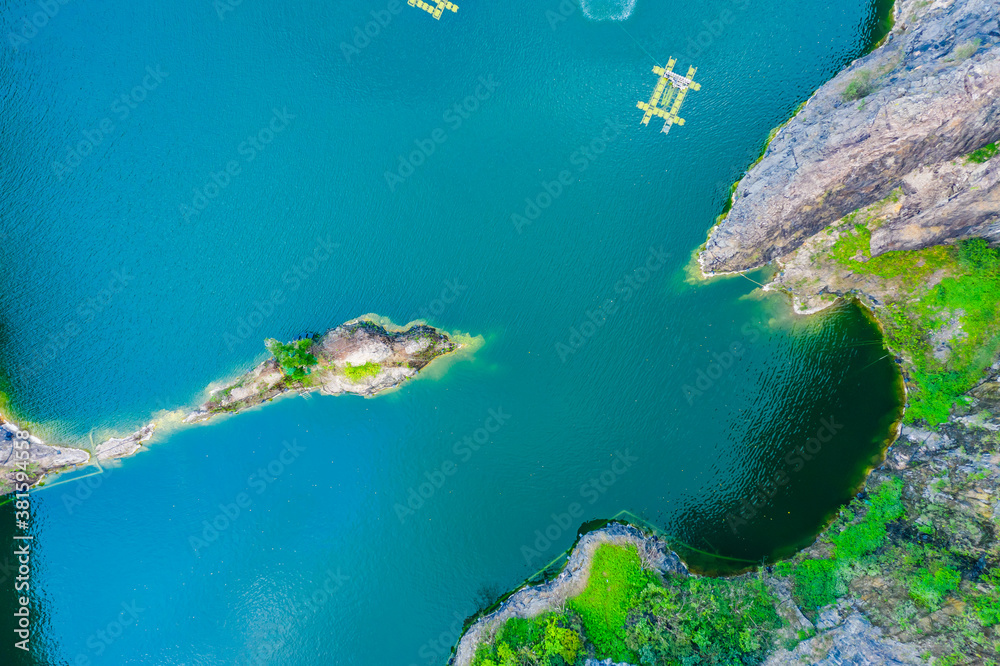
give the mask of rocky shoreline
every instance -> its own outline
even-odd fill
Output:
[[[416,375],[435,359],[458,350],[462,345],[447,334],[427,325],[416,322],[401,328],[375,315],[365,315],[307,339],[311,364],[297,375],[291,375],[273,356],[237,379],[211,391],[207,400],[183,416],[183,423],[203,422],[217,415],[239,413],[285,394],[318,391],[330,395],[352,394],[368,397],[393,389]],[[94,460],[105,461],[127,457],[136,454],[155,433],[158,422],[154,421],[125,437],[111,438],[98,444],[90,451],[81,448],[51,445],[0,416],[0,492],[9,492],[15,482],[36,485],[46,476],[65,472],[89,464]],[[13,455],[14,444],[17,439],[29,441],[29,463],[16,466]]]
[[[970,405],[935,432],[906,425],[888,449],[884,462],[872,471],[858,499],[812,544],[787,561],[730,579],[764,576],[782,623],[774,648],[762,664],[773,666],[855,664],[859,666],[936,664],[976,664],[1000,657],[1000,635],[996,624],[980,630],[986,645],[966,641],[960,629],[983,598],[1000,600],[1000,592],[986,584],[986,573],[1000,566],[1000,495],[1000,365],[996,363],[993,374],[969,392]],[[570,552],[565,568],[551,582],[519,588],[493,611],[474,620],[456,645],[449,666],[471,666],[478,644],[492,641],[503,624],[512,617],[528,619],[559,611],[585,588],[596,548],[605,543],[636,546],[645,564],[662,576],[694,576],[664,541],[636,526],[614,523],[581,536]],[[829,559],[841,532],[863,523],[870,499],[882,485],[900,483],[902,515],[886,525],[885,544],[869,557],[860,574],[849,576],[838,600],[816,608],[803,607],[792,565]],[[906,576],[896,554],[915,548],[938,553],[934,557],[948,558],[960,576],[955,588],[935,605],[913,603],[914,578]],[[880,563],[875,557],[881,552],[888,560]],[[588,659],[587,666],[606,663]]]
[[[605,527],[583,534],[571,551],[565,567],[554,579],[540,585],[523,587],[509,596],[496,610],[480,618],[466,630],[455,649],[449,666],[470,666],[477,647],[482,641],[490,639],[505,621],[511,618],[531,618],[564,606],[568,599],[578,595],[586,588],[595,552],[600,545],[636,546],[647,566],[663,575],[689,575],[686,567],[680,559],[663,541],[632,526],[619,523],[613,523]]]
[[[989,0],[897,0],[895,28],[881,47],[859,59],[815,92],[803,109],[776,134],[761,159],[738,184],[732,197],[730,211],[712,230],[698,261],[706,275],[750,270],[787,255],[812,236],[853,211],[886,199],[897,188],[907,197],[872,235],[872,252],[922,248],[954,239],[978,237],[1000,240],[1000,167],[958,159],[1000,139],[1000,6]]]

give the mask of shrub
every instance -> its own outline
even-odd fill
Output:
[[[801,606],[808,609],[820,608],[834,602],[844,592],[845,588],[837,572],[836,563],[833,559],[809,559],[800,563],[794,573],[794,593],[796,598]]]
[[[774,644],[774,633],[782,624],[775,608],[776,600],[763,580],[749,575],[734,579],[670,577],[664,585],[656,574],[643,570],[636,548],[604,544],[596,549],[587,586],[581,594],[569,600],[564,615],[550,614],[530,620],[510,619],[498,633],[492,645],[479,645],[473,666],[562,666],[581,662],[588,653],[640,665],[693,664],[747,666],[761,663]]]
[[[954,52],[954,59],[959,62],[964,61],[976,53],[981,45],[981,40],[977,38],[957,46]]]
[[[873,73],[868,70],[858,70],[843,91],[842,96],[845,101],[855,101],[868,96],[875,90],[875,78]]]
[[[989,588],[987,593],[977,597],[974,601],[974,612],[983,626],[988,627],[1000,624],[1000,567],[991,569],[984,579]]]
[[[826,559],[806,559],[794,568],[794,593],[800,605],[808,609],[816,609],[834,602],[836,598],[846,593],[850,567],[858,562],[860,558],[874,552],[883,545],[887,536],[887,524],[905,515],[901,500],[902,484],[898,479],[884,483],[873,492],[867,502],[867,512],[862,520],[850,524],[831,538],[834,548],[834,557]]]
[[[910,595],[913,600],[932,610],[940,608],[942,598],[947,593],[958,589],[960,582],[960,575],[958,571],[945,566],[938,566],[930,569],[922,568],[917,571],[916,579],[910,585]]]
[[[978,149],[965,156],[968,163],[985,163],[994,157],[998,151],[998,143],[994,142]]]
[[[307,368],[317,364],[317,358],[309,352],[313,344],[313,338],[304,338],[290,343],[284,344],[274,339],[268,339],[265,343],[266,347],[273,355],[286,374],[295,379],[302,379],[307,372]]]
[[[482,644],[478,646],[472,662],[473,666],[521,666],[525,664],[536,664],[540,666],[562,666],[575,663],[584,642],[578,628],[578,623],[571,616],[548,613],[533,619],[510,618],[497,633],[492,645]]]
[[[352,366],[349,362],[344,371],[348,379],[353,382],[357,382],[367,377],[376,377],[382,369],[380,364],[369,361],[362,365],[358,366]]]

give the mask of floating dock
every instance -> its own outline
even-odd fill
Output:
[[[439,20],[444,10],[448,10],[457,14],[458,6],[447,0],[437,0],[432,4],[419,0],[407,0],[407,5],[416,7],[425,11],[432,15],[434,19]]]
[[[683,126],[686,121],[678,116],[688,90],[700,90],[700,84],[693,81],[697,69],[690,66],[686,76],[682,76],[672,71],[676,63],[676,58],[670,58],[666,67],[655,66],[652,71],[660,77],[648,102],[638,102],[636,107],[645,112],[641,122],[646,126],[654,115],[662,118],[666,121],[661,131],[666,134],[674,124]]]

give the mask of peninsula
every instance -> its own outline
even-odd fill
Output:
[[[201,422],[218,415],[239,413],[285,394],[318,391],[329,395],[352,394],[369,397],[394,388],[416,375],[435,359],[463,347],[455,337],[418,321],[400,328],[375,315],[365,315],[322,333],[307,335],[287,343],[269,339],[265,344],[270,356],[249,372],[208,392],[208,399],[182,416],[183,423]],[[0,482],[0,490],[9,491],[17,483],[39,484],[45,476],[65,472],[98,461],[133,456],[153,435],[158,423],[153,421],[126,437],[108,439],[90,449],[51,445],[0,415]],[[13,451],[27,448],[29,457],[20,463]]]

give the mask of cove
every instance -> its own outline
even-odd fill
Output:
[[[527,578],[574,542],[579,525],[628,510],[697,550],[742,561],[779,556],[808,542],[858,486],[892,432],[901,407],[898,372],[874,325],[851,303],[806,319],[793,317],[780,294],[761,298],[747,279],[687,285],[682,270],[762,142],[819,84],[864,50],[874,12],[867,2],[747,5],[705,2],[682,13],[638,1],[626,21],[596,21],[574,12],[552,29],[544,8],[527,2],[467,4],[438,21],[407,6],[348,62],[339,47],[384,6],[310,2],[294,6],[236,5],[221,18],[209,3],[183,1],[136,15],[126,3],[110,0],[98,21],[89,6],[69,4],[25,45],[0,54],[7,103],[3,243],[26,259],[0,263],[0,358],[13,411],[34,423],[46,440],[80,444],[137,429],[152,413],[192,405],[208,382],[249,371],[262,357],[265,338],[287,340],[373,310],[401,323],[424,311],[432,325],[485,337],[475,355],[377,398],[289,397],[221,421],[159,434],[147,451],[94,475],[36,492],[32,656],[0,644],[3,663],[212,664],[441,664],[476,605]],[[688,123],[664,135],[640,126],[634,103],[650,93],[652,60],[643,50],[697,67],[702,89],[685,102]],[[383,175],[440,127],[448,137],[394,190]],[[519,233],[510,219],[566,169],[574,180]],[[58,181],[52,166],[106,117],[114,120],[108,135]],[[276,107],[295,116],[250,163],[238,151],[242,142],[268,127]],[[109,105],[143,82],[147,66],[170,74],[123,119]],[[492,77],[496,90],[454,130],[441,116]],[[686,44],[725,10],[736,18],[698,54],[685,55]],[[230,178],[198,216],[181,211],[216,173]],[[1,567],[0,628],[8,629],[15,602],[10,569]],[[117,270],[131,279],[90,317],[78,311],[107,287]],[[572,161],[610,126],[622,131],[579,172]],[[509,417],[475,450],[456,448],[500,411]],[[291,447],[301,452],[262,485],[259,473]],[[842,426],[815,454],[807,447],[831,421]],[[15,517],[0,506],[0,538],[8,541]],[[705,569],[723,569],[725,560],[703,555]],[[50,335],[62,332],[58,349],[44,347]],[[412,489],[424,504],[409,508]]]

